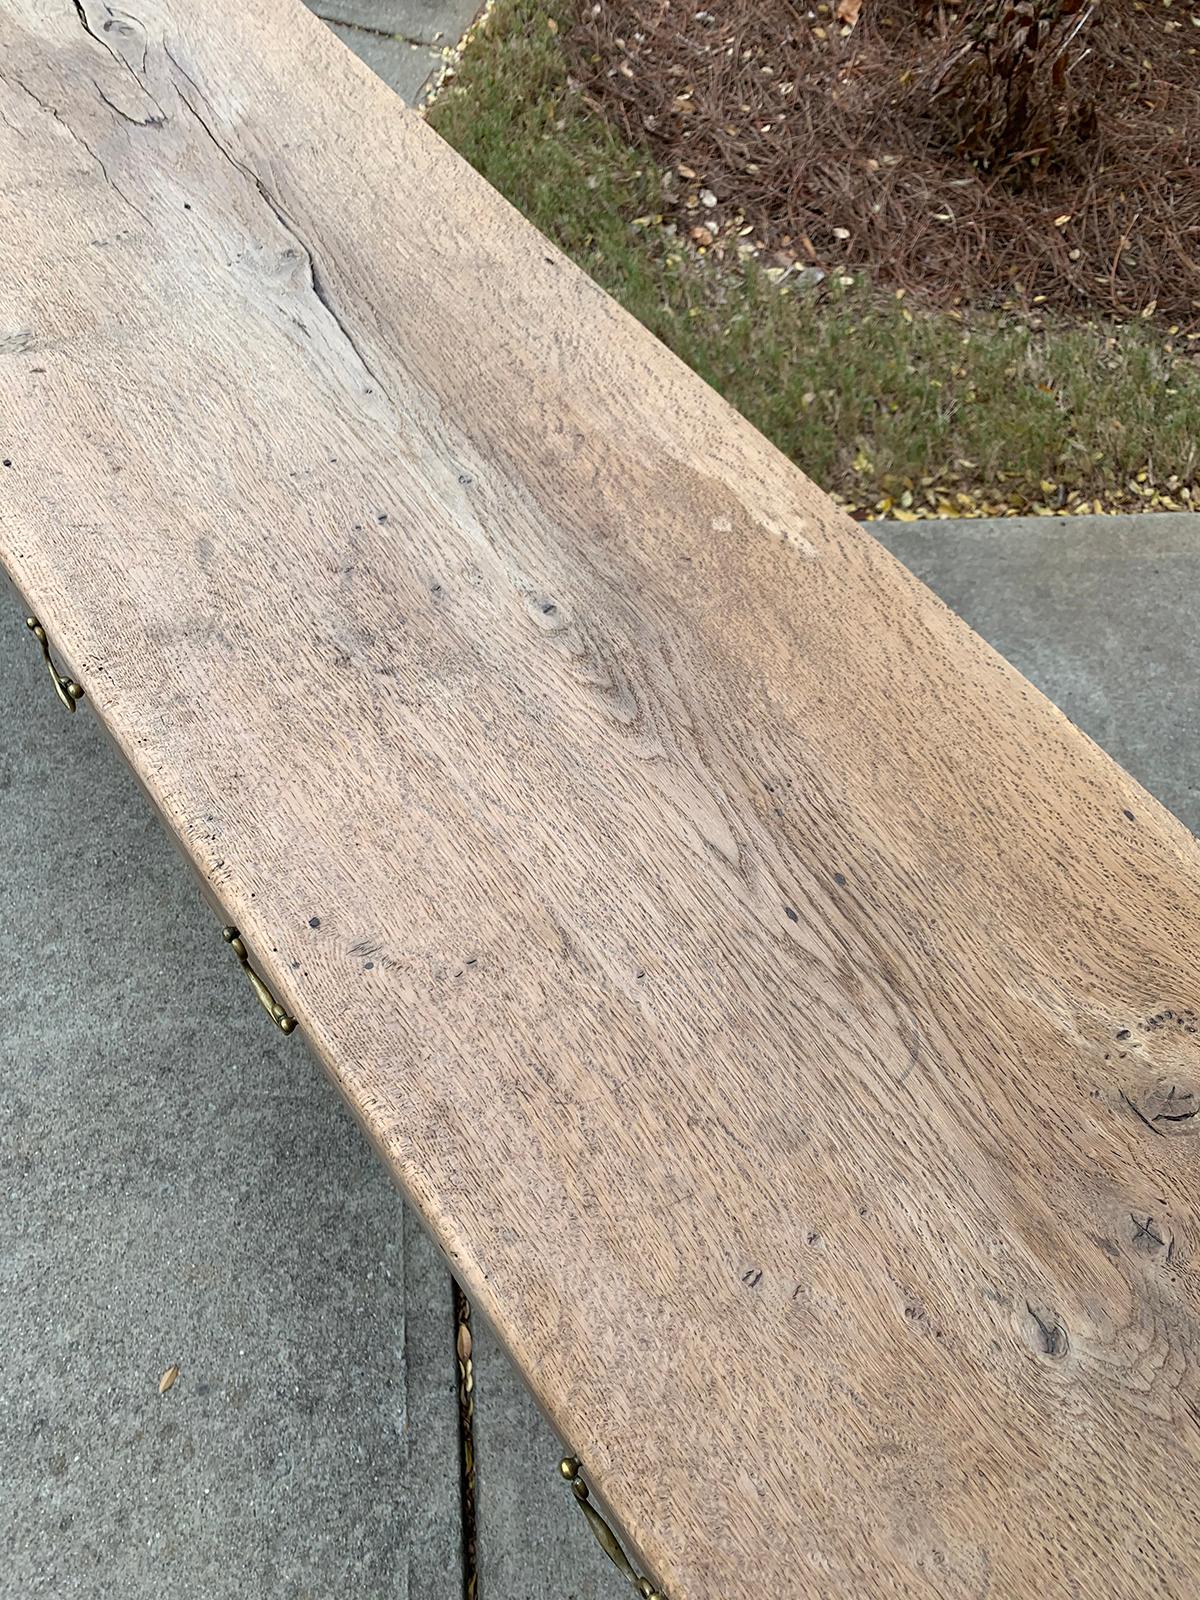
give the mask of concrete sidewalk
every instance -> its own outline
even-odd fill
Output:
[[[456,1593],[461,1531],[452,1306],[446,1270],[302,1043],[272,1030],[151,808],[85,704],[74,717],[62,711],[7,585],[0,586],[0,1389],[0,1594],[7,1600],[85,1596],[92,1600],[301,1600],[445,1600]],[[174,1363],[182,1368],[176,1385],[160,1397],[159,1376]]]
[[[443,62],[443,50],[456,45],[480,9],[481,0],[304,0],[366,64],[410,105],[418,105],[426,88],[435,81]]]
[[[868,529],[1196,833],[1200,833],[1200,626],[1196,606],[1200,587],[1200,513],[1153,513],[1127,516],[871,524]]]

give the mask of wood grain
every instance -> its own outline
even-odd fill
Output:
[[[636,1547],[673,1600],[907,1596],[1181,1596],[1197,1592],[1200,1423],[1196,1130],[1200,1127],[1200,855],[1190,835],[753,431],[523,222],[295,3],[7,0],[0,6],[1,548],[5,564],[201,872]]]

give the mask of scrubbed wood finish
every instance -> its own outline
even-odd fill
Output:
[[[13,578],[208,884],[650,1568],[674,1600],[906,1596],[1183,1596],[1196,1592],[1200,1409],[1195,1133],[1200,1123],[1200,855],[1190,835],[745,424],[526,225],[296,4],[7,0],[0,12],[0,258],[6,290],[0,329],[0,551]]]

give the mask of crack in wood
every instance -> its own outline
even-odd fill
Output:
[[[17,86],[43,110],[49,114],[88,155],[97,165],[105,182],[129,208],[135,212],[148,226],[152,226],[150,219],[129,197],[112,178],[102,157],[62,115],[55,106],[44,100],[21,79],[14,77],[8,80]]]
[[[371,381],[375,390],[392,406],[391,396],[365,357],[357,341],[330,296],[318,269],[314,253],[297,228],[294,222],[257,173],[234,155],[217,136],[206,119],[180,87],[176,84],[177,94],[220,155],[236,169],[254,188],[288,235],[300,250],[306,263],[309,289],[342,335],[363,371]],[[169,48],[163,45],[168,58],[199,94],[199,87],[176,60]]]
[[[1153,1121],[1149,1118],[1145,1114],[1129,1095],[1123,1090],[1118,1090],[1120,1097],[1142,1123],[1153,1133],[1159,1137],[1165,1137],[1162,1130],[1156,1127]]]
[[[135,127],[148,128],[161,128],[165,123],[165,116],[161,115],[153,116],[143,120],[132,116],[111,100],[98,83],[95,83],[96,90],[103,103],[118,116]]]
[[[106,39],[92,28],[81,0],[71,0],[84,32],[102,47],[123,70],[129,74],[141,92],[147,96],[165,118],[165,114],[146,87],[138,73],[122,55],[110,45]],[[128,18],[129,24],[142,32],[142,48],[141,71],[145,73],[147,53],[145,41],[145,31],[136,19]],[[104,25],[106,29],[122,14],[116,13],[106,6],[110,21]]]

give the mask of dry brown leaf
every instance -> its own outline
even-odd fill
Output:
[[[835,14],[837,20],[851,28],[855,26],[860,16],[862,0],[839,0]]]
[[[164,1394],[174,1385],[180,1374],[180,1368],[178,1364],[173,1364],[164,1371],[159,1380],[159,1394]]]

